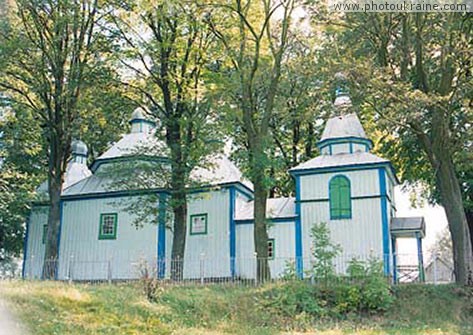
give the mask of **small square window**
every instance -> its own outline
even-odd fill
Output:
[[[190,235],[203,235],[207,234],[207,221],[208,217],[206,213],[205,214],[201,214],[191,215],[190,218]]]
[[[268,239],[267,243],[268,247],[268,259],[273,260],[275,257],[275,239]]]
[[[47,230],[48,232],[47,224],[45,224],[44,226],[43,224],[42,239],[42,244],[45,244],[47,239]]]
[[[99,235],[99,239],[116,239],[117,229],[117,214],[115,213],[109,213],[107,214],[101,214],[100,219]]]

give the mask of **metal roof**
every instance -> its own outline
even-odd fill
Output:
[[[63,185],[63,190],[62,194],[64,194],[66,189],[71,186],[76,184],[92,175],[92,172],[88,168],[86,164],[71,161],[68,164],[66,169],[64,182]],[[38,194],[42,197],[48,194],[48,182],[46,179],[37,189]]]
[[[424,217],[397,217],[391,219],[391,225],[390,229],[392,234],[397,237],[415,237],[416,233],[420,233],[421,238],[425,237],[425,222]]]
[[[342,115],[331,118],[328,120],[321,138],[321,141],[332,139],[350,137],[355,137],[367,139],[365,132],[355,112],[350,114]]]
[[[289,171],[294,171],[314,169],[320,168],[335,167],[340,167],[350,165],[376,164],[377,163],[388,163],[391,161],[377,156],[368,152],[356,152],[354,153],[343,153],[331,155],[321,155],[290,169]]]
[[[153,131],[149,132],[131,133],[122,136],[122,138],[100,156],[96,160],[101,160],[122,157],[135,155],[150,156],[156,156],[160,157],[167,156],[167,145],[156,137]]]
[[[267,201],[266,217],[270,219],[283,218],[291,218],[295,217],[295,198],[268,198]],[[250,201],[245,203],[238,208],[235,214],[235,220],[239,221],[242,220],[254,220],[254,201]]]

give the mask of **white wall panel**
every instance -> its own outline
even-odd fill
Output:
[[[44,225],[47,225],[48,219],[48,206],[32,206],[29,222],[27,248],[27,252],[25,264],[25,278],[36,279],[42,278],[41,277],[44,259],[45,247],[42,240]]]
[[[125,211],[126,204],[136,198],[108,198],[84,200],[65,201],[63,207],[63,219],[60,250],[59,279],[66,279],[70,276],[76,280],[94,280],[140,278],[140,268],[145,262],[151,267],[155,267],[157,254],[157,218],[153,220],[154,224],[144,223],[144,227],[136,228],[133,223],[136,216]],[[117,213],[117,238],[113,240],[99,240],[100,213]]]

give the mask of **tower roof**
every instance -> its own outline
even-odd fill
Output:
[[[365,132],[360,122],[360,121],[355,113],[350,114],[342,115],[334,117],[328,120],[323,133],[320,141],[324,141],[329,139],[333,139],[350,137],[354,137],[358,138],[367,139]]]
[[[74,140],[71,145],[71,150],[73,155],[77,155],[86,156],[88,155],[88,150],[87,146],[83,141],[79,140]]]

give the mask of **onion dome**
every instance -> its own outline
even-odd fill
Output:
[[[133,112],[131,116],[130,122],[132,129],[131,128],[131,133],[148,133],[155,128],[155,124],[154,122],[149,120],[147,116],[149,113],[144,108],[140,107],[137,107]]]
[[[79,140],[74,140],[71,145],[72,159],[73,162],[76,162],[85,164],[87,159],[88,154],[88,150],[87,146],[83,141]]]

